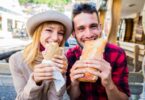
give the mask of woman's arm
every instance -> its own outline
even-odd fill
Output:
[[[41,100],[41,96],[42,92],[43,84],[40,86],[36,85],[35,81],[33,79],[33,74],[30,75],[29,80],[27,80],[25,79],[23,74],[25,73],[21,71],[20,68],[19,68],[22,62],[18,62],[20,58],[18,56],[14,55],[11,57],[10,58],[9,63],[10,69],[12,76],[15,89],[17,93],[17,95],[16,100],[35,100],[33,99]]]

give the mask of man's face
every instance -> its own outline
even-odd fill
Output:
[[[93,14],[87,13],[81,13],[77,15],[76,15],[73,20],[74,24],[74,32],[76,33],[74,33],[77,40],[81,47],[82,45],[82,48],[85,42],[86,41],[90,40],[94,40],[100,37],[101,35],[101,31],[102,33],[101,27],[98,21],[98,17],[97,17],[96,13],[91,13]]]

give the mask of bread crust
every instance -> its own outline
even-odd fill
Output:
[[[97,40],[86,41],[84,45],[84,46],[81,57],[80,56],[80,60],[84,61],[82,60],[100,59],[103,59],[103,54],[107,41],[107,40],[102,38],[98,38]],[[86,72],[85,74],[84,72],[84,77],[78,79],[79,81],[84,82],[96,82],[96,81],[98,78],[98,76],[96,76],[88,72]],[[87,70],[91,70],[98,71],[97,69],[93,68],[86,67],[85,69]],[[85,67],[79,67],[79,69],[83,68]]]
[[[47,45],[44,51],[42,52],[44,59],[49,60],[51,60],[54,56],[55,55],[62,55],[63,51],[63,48],[61,47],[59,47],[58,43],[53,42],[48,44]]]

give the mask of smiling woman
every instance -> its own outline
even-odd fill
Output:
[[[26,29],[28,33],[32,38],[32,42],[22,51],[15,54],[11,56],[9,61],[10,69],[10,70],[12,74],[14,84],[17,95],[16,99],[19,100],[29,100],[27,99],[36,100],[50,100],[54,99],[57,100],[61,100],[64,98],[65,90],[65,82],[64,80],[59,91],[56,86],[61,84],[55,84],[55,80],[59,81],[60,80],[62,79],[65,80],[65,75],[67,66],[66,62],[67,62],[66,58],[64,54],[59,55],[55,53],[51,60],[52,63],[48,63],[48,60],[44,57],[46,57],[43,52],[47,51],[48,55],[52,54],[51,50],[52,48],[54,52],[55,50],[52,45],[48,47],[48,45],[52,43],[57,45],[58,49],[60,46],[60,48],[64,46],[64,43],[70,35],[72,28],[72,23],[70,19],[68,17],[61,13],[56,11],[49,10],[41,13],[39,13],[29,18],[26,24]],[[57,71],[57,75],[60,77],[56,77],[56,73]],[[45,59],[45,63],[43,62]],[[61,79],[60,78],[61,75]]]

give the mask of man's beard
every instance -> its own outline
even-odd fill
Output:
[[[78,45],[83,49],[83,45],[80,45],[82,44],[78,42],[80,41],[78,41],[76,36],[73,37],[75,38]]]
[[[76,35],[75,37],[76,41],[79,46],[83,49],[83,45],[80,43],[79,42],[77,39]],[[96,37],[92,40],[95,40],[101,37],[96,36],[98,37]]]

